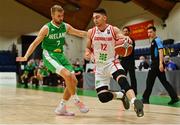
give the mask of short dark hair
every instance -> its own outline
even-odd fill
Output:
[[[102,8],[98,8],[92,12],[95,13],[99,13],[104,15],[107,16],[106,10]]]
[[[124,29],[122,30],[127,29],[130,33],[130,28],[126,26],[122,28]]]
[[[147,28],[147,30],[151,29],[155,32],[156,31],[156,27],[152,26],[151,26]]]

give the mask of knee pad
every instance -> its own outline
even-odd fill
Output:
[[[130,86],[128,82],[126,76],[126,72],[122,69],[117,70],[115,73],[112,74],[114,80],[115,79],[117,81],[121,88],[121,89],[125,90],[126,93],[130,88]]]
[[[126,78],[127,77],[120,77],[118,81],[119,85],[120,85],[121,89],[125,90],[126,93],[129,89],[131,89],[129,84]]]
[[[105,103],[111,101],[113,98],[113,94],[112,93],[107,91],[108,92],[103,92],[99,94],[98,95],[99,100],[103,103]]]
[[[117,78],[121,75],[126,76],[126,72],[122,69],[120,69],[118,70],[112,74],[113,78],[113,79],[117,81]]]

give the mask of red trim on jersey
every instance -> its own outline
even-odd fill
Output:
[[[110,25],[110,29],[113,37],[115,41],[117,40],[115,32],[113,28],[114,27]]]
[[[93,30],[92,31],[90,36],[91,40],[92,40],[94,36],[96,31],[96,27],[95,27],[91,29]]]
[[[93,52],[94,52],[93,48],[92,47],[92,40],[94,36],[96,31],[96,27],[93,27],[92,30],[90,37],[91,43],[90,47],[91,47],[90,51]]]
[[[110,29],[113,37],[115,41],[115,45],[116,44],[116,40],[117,40],[115,32],[112,25],[110,25]],[[118,55],[115,51],[114,59],[115,58],[116,59]]]
[[[120,64],[119,59],[118,61],[117,59],[113,61],[114,65],[118,71],[118,68],[116,64]]]

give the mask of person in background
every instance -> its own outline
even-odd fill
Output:
[[[120,57],[120,61],[122,66],[124,69],[126,73],[126,76],[129,71],[129,75],[131,83],[131,87],[134,91],[135,95],[137,95],[137,82],[135,72],[135,61],[134,54],[135,42],[131,37],[133,48],[132,52],[129,56],[125,57]],[[130,31],[129,27],[123,27],[122,32],[123,30],[123,35],[128,36],[130,36]]]
[[[50,72],[47,67],[44,66],[42,61],[40,61],[38,68],[37,76],[39,80],[43,81],[43,85],[49,85],[50,79],[51,79],[50,76]]]
[[[143,69],[148,69],[150,67],[145,57],[144,56],[140,56],[140,58],[139,58],[141,61],[139,65],[139,70],[141,71]]]
[[[171,60],[169,56],[165,56],[164,58],[165,68],[166,71],[171,71],[179,69],[178,68],[176,64]]]
[[[20,78],[21,80],[21,82],[24,86],[24,88],[28,88],[29,79],[28,75],[28,71],[23,71],[23,73]]]
[[[154,26],[148,27],[147,31],[148,35],[148,36],[151,40],[151,45],[150,49],[151,53],[151,58],[152,62],[151,65],[151,70],[149,70],[148,75],[146,81],[146,88],[143,94],[142,99],[143,103],[148,104],[149,104],[149,100],[152,90],[153,87],[155,82],[156,77],[158,77],[160,81],[164,87],[167,91],[171,98],[171,101],[167,103],[170,105],[171,105],[178,102],[179,100],[177,94],[170,83],[167,81],[164,69],[164,66],[163,61],[164,63],[163,56],[163,46],[162,41],[156,34],[156,28]]]
[[[24,87],[27,88],[28,88],[28,83],[31,83],[32,81],[32,79],[35,73],[36,68],[35,64],[34,59],[30,59],[25,66],[23,73],[20,78],[21,78],[21,81],[23,85],[24,83]]]

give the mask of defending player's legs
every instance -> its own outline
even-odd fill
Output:
[[[75,94],[74,96],[73,94],[74,103],[78,108],[79,109],[81,113],[87,113],[89,110],[87,106],[81,101],[79,99],[76,93]],[[78,81],[75,76],[76,75],[72,74],[72,82],[77,84],[75,85],[77,86]],[[76,86],[75,89],[76,91]]]
[[[66,86],[67,87],[69,92],[70,92],[71,95],[75,95],[76,89],[75,90],[77,83],[78,82],[74,82],[73,78],[73,74],[69,71],[67,69],[63,68],[60,72],[59,74],[64,78]]]
[[[55,112],[57,115],[72,116],[76,114],[67,111],[66,103],[70,98],[72,94],[75,95],[75,89],[74,89],[76,85],[76,83],[72,83],[72,85],[70,85],[71,83],[70,84],[71,78],[71,74],[67,69],[63,68],[59,74],[61,74],[61,76],[65,79],[66,87],[64,91],[63,98],[55,110]]]
[[[66,114],[64,115],[69,114],[67,115],[71,114],[73,113],[67,113],[67,111],[65,107],[66,103],[72,95],[73,101],[74,99],[74,104],[79,108],[80,112],[85,113],[87,113],[89,110],[80,100],[76,94],[76,89],[77,81],[73,74],[69,72],[69,71],[64,68],[65,69],[62,69],[60,73],[63,78],[65,79],[66,87],[65,91],[64,92],[63,98],[60,103],[58,107],[57,107],[55,111],[57,115],[58,114],[63,114],[63,112]],[[57,113],[58,110],[61,113]],[[64,112],[65,109],[66,112]]]
[[[76,115],[72,112],[69,112],[67,111],[66,102],[70,99],[71,95],[67,88],[67,86],[64,91],[63,98],[55,110],[55,112],[57,115],[68,116],[73,116]]]
[[[70,98],[71,96],[71,95],[67,87],[66,87],[64,91],[63,98],[61,100],[59,104],[55,110],[56,115],[72,116],[76,115],[72,112],[69,112],[67,109],[66,104]]]

